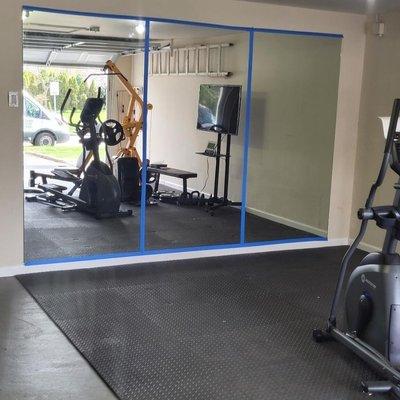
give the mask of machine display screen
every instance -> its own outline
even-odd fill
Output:
[[[198,110],[197,129],[201,130],[234,135],[238,134],[239,117],[240,113],[241,91],[241,86],[223,85],[211,85],[201,84],[200,88]]]

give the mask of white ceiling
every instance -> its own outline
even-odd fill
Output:
[[[274,4],[291,6],[308,8],[326,10],[338,11],[363,14],[383,13],[391,11],[400,11],[400,0],[240,0],[243,1],[248,1]]]

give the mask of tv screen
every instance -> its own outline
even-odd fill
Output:
[[[239,117],[240,113],[241,91],[241,86],[225,85],[213,85],[201,84],[200,88],[198,110],[197,129],[201,130],[234,135],[238,134]]]

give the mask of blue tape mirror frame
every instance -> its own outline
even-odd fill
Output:
[[[71,11],[48,9],[32,7],[24,7],[25,12],[35,11],[48,12],[52,13],[124,20],[139,20],[144,28],[143,71],[143,86],[140,90],[144,105],[151,103],[151,83],[148,78],[153,79],[153,75],[164,74],[162,56],[152,55],[156,52],[152,45],[151,24],[167,24],[171,26],[213,30],[228,30],[232,33],[246,36],[246,47],[242,55],[245,59],[245,77],[241,92],[241,112],[238,136],[222,135],[221,140],[231,139],[231,150],[235,140],[241,139],[235,146],[241,145],[241,163],[235,167],[236,185],[232,184],[233,192],[238,191],[236,183],[240,182],[239,195],[234,200],[241,203],[240,207],[236,208],[239,218],[237,218],[238,232],[234,235],[234,239],[212,244],[204,242],[193,243],[188,246],[183,243],[168,247],[164,246],[153,246],[148,240],[151,228],[146,222],[151,206],[147,207],[148,201],[148,190],[141,190],[140,196],[141,206],[135,218],[140,218],[140,222],[138,248],[131,251],[112,251],[94,254],[76,254],[63,257],[54,257],[50,254],[46,257],[34,259],[26,257],[25,265],[31,265],[123,257],[127,257],[139,255],[181,252],[198,250],[246,247],[253,244],[246,242],[246,221],[248,217],[246,210],[247,199],[249,195],[247,177],[249,173],[248,162],[251,154],[249,150],[252,119],[251,115],[252,101],[252,91],[247,89],[252,87],[253,71],[253,52],[255,33],[260,31],[285,35],[290,35],[325,37],[332,39],[340,39],[341,35],[332,34],[255,29],[246,27],[228,26],[195,22],[170,20],[158,18],[147,18],[113,15],[91,14]],[[141,158],[145,160],[152,150],[152,111],[149,107],[143,106],[143,121],[141,139]],[[198,99],[200,95],[200,87],[202,83],[207,86],[202,88],[219,94],[223,88],[212,87],[213,84],[199,79],[195,105],[197,113],[194,124],[199,122],[199,108]],[[310,235],[305,237],[262,241],[263,244],[287,243],[301,241],[325,240],[325,238]],[[157,177],[144,160],[141,171],[141,181],[146,182]],[[201,72],[205,67],[198,62],[193,66],[190,61],[183,66],[169,64],[168,68],[188,68],[187,73],[192,74],[191,68],[196,68]],[[219,126],[223,118],[216,121],[213,114],[209,119],[214,122],[215,135],[218,143],[218,129],[225,129]],[[217,72],[222,73],[229,72],[229,68],[225,69],[221,62],[221,58],[217,57]],[[211,144],[207,142],[203,152],[213,151]],[[223,197],[223,191],[218,191],[218,197]],[[162,160],[153,160],[163,164]],[[183,151],[180,145],[177,150]],[[161,164],[155,167],[163,168]],[[215,216],[209,219],[215,221]],[[160,185],[164,180],[160,178]],[[186,55],[189,60],[191,55]],[[163,173],[158,176],[168,175]],[[258,241],[255,245],[262,244]],[[192,50],[186,50],[188,54]],[[173,46],[169,47],[174,51]],[[230,176],[232,180],[232,170]]]
[[[139,253],[141,201],[140,194],[140,149],[136,153],[135,144],[142,131],[143,117],[143,103],[140,94],[132,86],[130,80],[130,58],[124,57],[114,63],[111,59],[114,55],[123,52],[143,51],[145,47],[145,32],[140,33],[140,37],[128,38],[129,33],[144,27],[144,21],[132,19],[124,20],[83,15],[69,15],[44,11],[31,11],[24,14],[24,111],[23,120],[25,141],[29,140],[31,144],[24,145],[25,197],[24,208],[24,250],[26,263],[41,263],[55,260],[73,260],[108,257],[129,253]],[[105,36],[111,32],[113,36]],[[128,187],[128,191],[120,189]]]

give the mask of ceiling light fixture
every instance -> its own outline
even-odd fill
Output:
[[[141,22],[142,23],[140,23],[135,26],[135,30],[139,35],[143,35],[145,33],[146,27],[145,29],[145,24]]]

